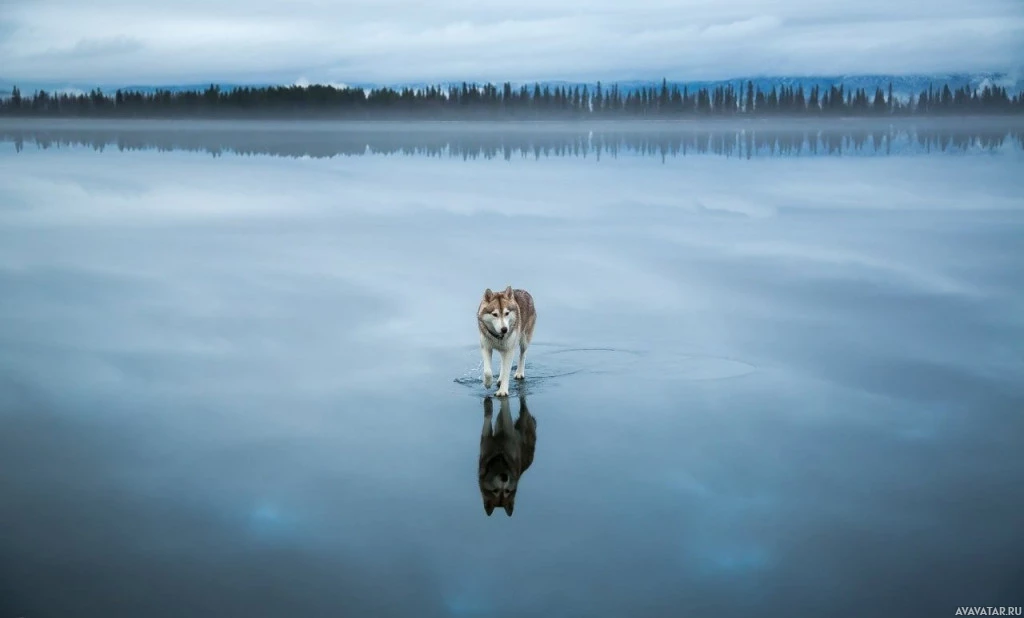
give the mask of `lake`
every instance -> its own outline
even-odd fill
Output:
[[[135,121],[0,121],[0,618],[67,616],[751,616],[954,615],[959,606],[1022,606],[1024,599],[1024,123],[1019,120],[779,121],[684,123],[282,123]],[[534,461],[519,481],[514,513],[485,514],[477,477],[486,398],[474,314],[485,288],[530,290],[539,314],[523,380],[506,401],[513,419],[525,404],[538,425]]]

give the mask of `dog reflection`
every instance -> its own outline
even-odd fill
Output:
[[[478,481],[486,515],[490,516],[496,507],[503,507],[509,518],[513,514],[518,483],[521,477],[533,462],[536,440],[536,421],[527,408],[525,396],[519,395],[519,415],[513,425],[508,397],[500,397],[497,423],[492,425],[493,402],[489,396],[483,402],[485,417],[481,436]]]

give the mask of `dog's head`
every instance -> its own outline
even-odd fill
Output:
[[[519,308],[514,297],[512,286],[508,286],[503,292],[494,293],[489,287],[485,292],[478,309],[478,319],[491,335],[498,339],[502,339],[514,330],[518,318]]]
[[[507,515],[511,517],[514,510],[519,471],[514,469],[503,456],[494,456],[480,469],[479,486],[486,514],[490,517],[496,507],[503,507]]]

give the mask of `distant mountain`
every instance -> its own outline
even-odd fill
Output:
[[[1006,88],[1010,95],[1024,91],[1024,69],[1012,73],[988,72],[908,75],[776,76],[747,77],[724,80],[704,81],[667,81],[668,85],[692,90],[730,84],[737,88],[751,81],[758,88],[768,92],[774,86],[802,86],[806,89],[816,86],[824,90],[834,85],[849,90],[866,89],[871,95],[877,87],[886,90],[892,84],[894,95],[904,101],[911,95],[916,96],[930,86],[940,88],[946,84],[953,90],[966,86],[978,91],[991,84]],[[118,89],[142,92],[152,92],[159,89],[174,91],[205,90],[211,84],[201,83],[166,85],[92,85],[73,83],[43,83],[23,82],[17,84],[23,94],[30,94],[39,90],[50,92],[86,93],[98,87],[107,94]],[[349,83],[344,85],[369,89],[387,85],[396,88],[422,89],[430,86],[461,87],[462,81],[444,82],[412,82],[388,84],[374,83]],[[660,87],[662,79],[602,82],[605,87],[617,84],[621,90],[630,91],[642,88]],[[585,85],[593,90],[595,82],[540,81],[541,87],[581,87]],[[248,83],[244,84],[218,84],[222,91],[242,87],[265,87],[275,85],[271,83]],[[0,96],[8,96],[15,84],[0,77]],[[513,87],[518,88],[525,85],[532,88],[535,82],[513,82]],[[309,82],[302,81],[297,85],[305,85]]]

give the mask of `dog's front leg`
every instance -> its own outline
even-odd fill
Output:
[[[487,438],[493,435],[492,417],[493,411],[493,405],[490,397],[485,397],[483,402],[484,412],[484,422],[481,435],[482,438]]]
[[[499,403],[498,425],[498,429],[506,438],[514,435],[515,429],[511,416],[510,405],[507,397],[501,399]]]
[[[513,355],[513,349],[503,350],[499,349],[501,363],[498,381],[497,390],[494,396],[501,397],[507,397],[509,394],[509,384],[511,371],[511,367]]]
[[[481,336],[481,351],[483,362],[483,382],[485,388],[490,388],[493,376],[491,363],[492,359],[492,348]]]

